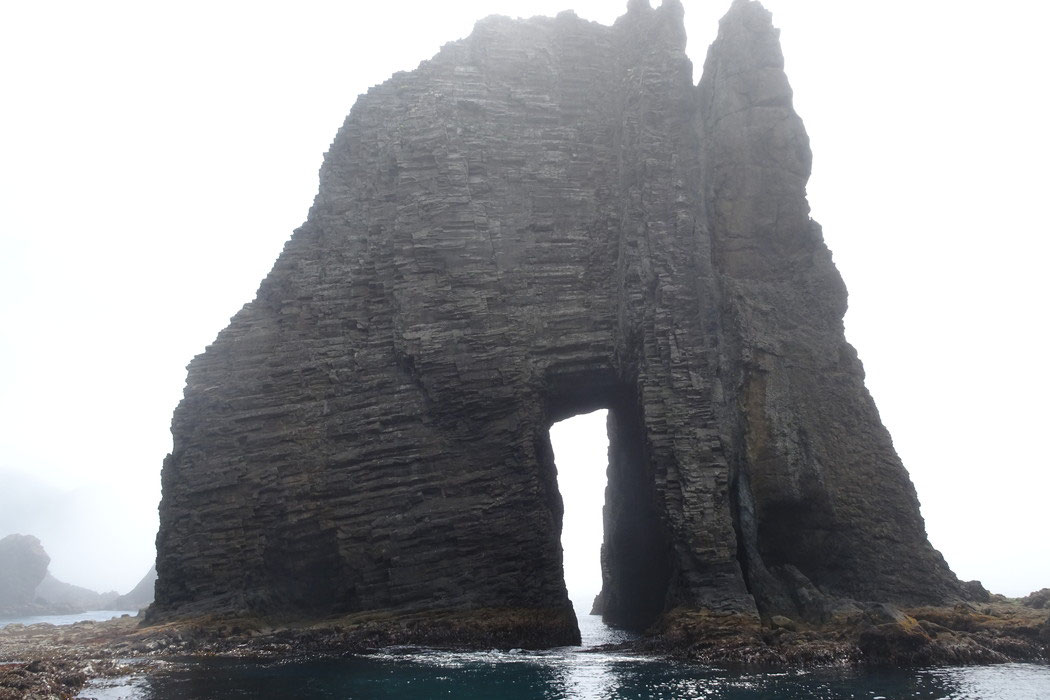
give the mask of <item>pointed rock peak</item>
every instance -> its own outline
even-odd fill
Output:
[[[729,10],[720,21],[717,38],[709,49],[708,62],[714,57],[719,62],[733,66],[733,72],[748,70],[766,70],[783,71],[784,61],[779,39],[779,30],[773,24],[773,15],[756,0],[735,0]],[[779,81],[786,87],[786,77]]]
[[[742,25],[752,32],[771,34],[775,37],[779,37],[779,30],[773,26],[772,13],[768,10],[757,0],[734,0],[732,5],[720,22],[720,26],[727,24],[733,24]]]
[[[629,0],[627,6],[627,13],[630,14],[645,11],[651,11],[652,9],[649,0]]]

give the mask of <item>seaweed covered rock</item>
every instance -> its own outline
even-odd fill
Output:
[[[154,588],[157,576],[155,565],[144,576],[130,592],[117,596],[111,603],[114,609],[124,610],[141,609],[148,607],[152,603],[154,596]]]
[[[1034,592],[1021,599],[1022,604],[1035,609],[1050,609],[1050,588],[1044,588]]]

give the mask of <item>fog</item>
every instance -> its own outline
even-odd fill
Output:
[[[577,615],[589,613],[594,597],[601,591],[600,547],[603,537],[602,511],[607,480],[606,471],[608,464],[608,439],[606,435],[607,410],[602,409],[555,423],[550,430],[550,437],[555,456],[558,485],[565,506],[562,531],[564,576],[569,595],[575,606]]]
[[[557,0],[430,3],[107,2],[2,3],[0,15],[0,355],[0,537],[13,530],[41,536],[57,578],[96,589],[129,590],[152,564],[161,461],[171,446],[169,419],[184,386],[186,365],[248,300],[313,200],[321,158],[357,96],[398,70],[411,69],[487,14],[552,14],[572,6],[583,17],[609,24],[626,2]],[[1048,373],[1045,368],[1048,226],[1043,210],[1050,156],[1045,89],[1050,5],[1019,0],[988,3],[822,0],[767,0],[783,39],[787,71],[815,153],[809,200],[851,294],[846,333],[866,365],[867,382],[919,494],[931,539],[962,579],[981,579],[991,590],[1016,595],[1050,584],[1050,549],[1044,515],[1050,465],[1037,440],[1047,422]],[[728,0],[685,0],[695,81]],[[577,440],[605,450],[603,428],[573,431]],[[594,536],[594,514],[582,525]]]

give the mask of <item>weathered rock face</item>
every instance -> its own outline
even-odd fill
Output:
[[[674,606],[753,614],[828,617],[846,599],[934,604],[965,593],[925,535],[916,495],[863,384],[863,370],[842,332],[847,295],[804,198],[811,153],[783,71],[776,30],[759,4],[738,0],[723,21],[698,86],[693,85],[679,2],[668,0],[657,10],[634,0],[611,28],[563,15],[523,22],[491,17],[414,72],[397,74],[359,99],[326,156],[316,203],[252,301],[190,366],[186,394],[173,419],[174,451],[164,463],[155,616],[228,608],[320,614],[371,609],[520,608],[564,612],[566,640],[576,634],[561,571],[561,505],[548,430],[553,421],[608,406],[610,442],[601,605],[607,620],[641,628]]]
[[[0,539],[0,614],[19,614],[33,603],[36,588],[46,576],[50,559],[37,538],[30,535],[12,534]]]

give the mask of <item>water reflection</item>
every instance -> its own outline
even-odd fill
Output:
[[[538,652],[494,652],[456,653],[412,648],[394,649],[366,657],[268,662],[210,659],[174,665],[170,671],[115,683],[93,685],[81,697],[157,700],[237,698],[395,698],[411,700],[441,697],[464,698],[630,700],[641,698],[727,700],[878,698],[1015,700],[1050,696],[1050,665],[1027,664],[906,671],[860,671],[850,669],[741,674],[660,659],[603,651],[587,651],[588,647],[621,640],[624,633],[606,628],[595,618],[583,618],[580,626],[587,646]]]

